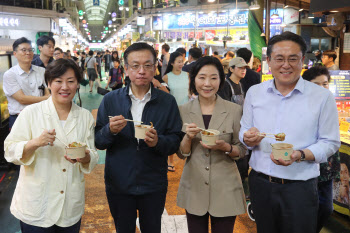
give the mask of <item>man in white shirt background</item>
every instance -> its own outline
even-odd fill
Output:
[[[31,41],[24,37],[23,37],[16,40],[13,44],[13,55],[17,58],[18,64],[6,71],[3,77],[3,89],[8,100],[8,107],[10,115],[9,122],[9,128],[11,129],[17,117],[26,106],[35,103],[40,102],[49,98],[50,94],[45,83],[44,75],[45,69],[31,64],[32,60],[33,60],[34,50],[31,45]]]
[[[167,44],[163,44],[162,46],[162,50],[161,50],[163,57],[161,72],[161,76],[163,77],[167,68],[168,63],[170,58],[170,52],[169,54],[170,46]]]
[[[332,92],[304,80],[300,76],[307,46],[302,37],[290,32],[285,32],[280,35],[275,36],[270,39],[267,49],[267,60],[274,79],[251,87],[247,93],[244,105],[243,114],[241,121],[240,140],[252,150],[252,156],[249,163],[252,169],[249,175],[249,188],[253,211],[256,219],[258,233],[305,233],[316,232],[318,204],[317,179],[319,175],[319,163],[326,162],[328,157],[334,154],[340,147],[340,142],[338,116],[336,104]],[[265,138],[258,133],[285,133],[285,142],[294,145],[290,160],[274,159],[270,144],[276,143],[275,138]]]

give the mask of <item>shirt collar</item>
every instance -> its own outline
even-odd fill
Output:
[[[17,65],[17,69],[18,75],[21,75],[25,73],[27,74],[19,65],[18,63]],[[32,71],[36,71],[36,67],[32,65],[31,66],[29,73],[29,75]]]
[[[305,85],[305,80],[300,76],[298,81],[294,89],[288,95],[290,95],[296,90],[300,92],[300,93],[304,93]],[[280,92],[276,89],[274,79],[267,81],[269,82],[267,86],[267,92],[273,92],[277,94],[280,94]]]
[[[129,87],[129,95],[132,99],[137,100],[139,100],[133,93],[131,89],[131,84]],[[151,84],[150,87],[148,91],[145,95],[141,101],[145,100],[146,98],[150,98],[151,96]]]

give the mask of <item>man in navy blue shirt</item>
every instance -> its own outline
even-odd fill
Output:
[[[97,149],[107,149],[105,172],[106,193],[111,213],[114,219],[116,227],[118,233],[135,233],[137,210],[139,211],[140,226],[142,233],[161,233],[161,216],[164,209],[167,190],[167,156],[178,151],[181,139],[181,132],[182,124],[178,108],[174,97],[163,91],[156,89],[151,83],[155,73],[157,64],[155,50],[149,45],[145,43],[133,43],[124,53],[125,72],[129,76],[131,83],[125,87],[108,93],[101,102],[98,112],[95,134],[95,141]],[[155,125],[146,134],[145,139],[135,139],[135,122],[126,121],[126,119],[132,119],[148,125]]]
[[[202,56],[202,52],[201,48],[194,47],[189,50],[188,64],[184,66],[183,66],[182,70],[186,72],[190,72],[191,69],[194,65],[197,60]]]
[[[37,41],[37,45],[40,52],[40,56],[36,56],[32,61],[32,64],[41,67],[46,68],[48,64],[52,62],[54,59],[53,60],[53,56],[55,49],[55,40],[51,37],[46,35],[42,35]]]

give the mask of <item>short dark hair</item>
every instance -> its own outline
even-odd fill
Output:
[[[63,50],[61,48],[57,47],[53,50],[56,51],[61,51],[59,52],[63,53]]]
[[[170,56],[167,66],[167,68],[164,74],[170,73],[173,69],[173,67],[172,63],[174,63],[177,57],[182,57],[182,53],[176,51],[172,53],[171,52]]]
[[[117,51],[113,51],[112,54],[112,56],[111,60],[113,61],[117,59],[119,60],[119,55]],[[115,54],[117,54],[117,56],[115,59],[113,56]]]
[[[100,55],[101,54],[100,50],[98,53],[97,51],[97,55]]]
[[[86,53],[84,52],[82,52],[82,55],[86,55]]]
[[[54,38],[51,37],[46,35],[42,35],[44,36],[39,37],[37,41],[36,42],[38,47],[40,46],[44,46],[44,45],[49,43],[49,41],[53,41],[52,42],[55,46],[55,42]]]
[[[230,68],[235,69],[235,65],[234,65],[230,67],[229,66],[227,77],[230,77],[231,76],[233,72],[232,73]]]
[[[327,50],[323,52],[322,56],[327,56],[333,58],[333,63],[335,61],[337,57],[337,53],[333,50]]]
[[[30,44],[31,46],[31,41],[24,37],[22,37],[14,41],[12,48],[13,46],[13,51],[16,51],[19,45],[25,43]]]
[[[198,59],[202,56],[202,52],[201,48],[195,47],[191,48],[189,51],[189,55],[191,55],[193,59],[197,60]]]
[[[107,50],[106,49],[106,53],[109,53],[111,51]]]
[[[222,64],[221,63],[217,58],[208,56],[203,57],[199,58],[192,68],[189,74],[190,82],[189,88],[191,93],[197,93],[195,85],[195,78],[200,70],[202,68],[207,65],[211,65],[216,67],[219,72],[220,81],[220,85],[219,88],[220,90],[223,86],[225,81],[225,76]]]
[[[300,47],[301,53],[302,51],[302,56],[304,56],[306,52],[307,48],[307,46],[305,40],[300,36],[294,33],[288,31],[286,32],[281,33],[283,34],[273,36],[269,41],[268,43],[267,50],[267,55],[270,59],[272,53],[273,45],[279,42],[284,41],[291,41],[297,43]]]
[[[249,49],[245,48],[241,48],[237,50],[236,53],[237,57],[241,57],[246,61],[244,62],[249,63],[251,59],[252,53]]]
[[[112,61],[114,62],[118,62],[120,65],[120,60],[119,59],[115,59],[115,60]]]
[[[220,54],[216,51],[214,51],[213,53],[214,55],[218,55]]]
[[[61,77],[63,75],[70,69],[74,71],[76,79],[77,79],[78,83],[83,79],[82,75],[81,70],[78,66],[73,60],[69,59],[65,59],[61,58],[53,61],[46,67],[45,74],[45,81],[47,85],[52,82],[55,78]]]
[[[80,52],[78,50],[76,54],[79,55],[80,55]]]
[[[177,48],[176,51],[181,53],[182,54],[186,54],[186,49],[181,47],[179,48]]]
[[[92,56],[94,52],[91,50],[90,50],[88,54],[90,56]]]
[[[165,44],[162,45],[162,49],[163,49],[167,52],[169,52],[170,48],[170,46],[169,45],[165,43]]]
[[[314,79],[318,76],[322,75],[326,75],[328,79],[328,83],[329,82],[331,77],[330,76],[329,72],[327,68],[323,66],[315,66],[317,67],[313,67],[307,70],[303,73],[302,78],[308,81],[312,81]]]
[[[146,43],[142,42],[138,42],[131,45],[124,51],[124,62],[127,66],[128,62],[128,57],[131,52],[147,50],[148,51],[152,54],[154,62],[155,64],[156,60],[156,53],[153,47]]]

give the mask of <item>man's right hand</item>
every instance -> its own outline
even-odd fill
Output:
[[[247,146],[252,147],[259,145],[262,140],[265,137],[261,136],[258,136],[259,132],[260,132],[257,128],[253,127],[244,133],[243,138],[244,142]]]
[[[109,121],[109,125],[110,131],[112,134],[116,134],[118,133],[126,126],[127,122],[123,116],[121,115],[117,116],[115,116],[110,118]]]

